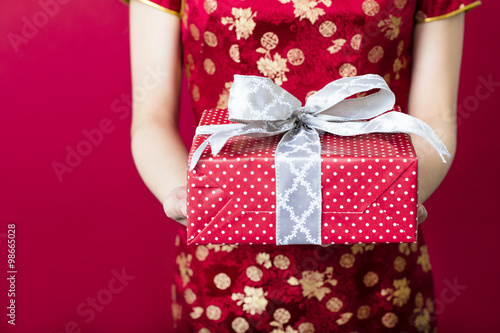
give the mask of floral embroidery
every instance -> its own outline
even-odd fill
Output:
[[[183,286],[186,286],[189,281],[190,281],[190,277],[193,275],[193,271],[190,267],[190,266],[192,259],[192,255],[190,254],[186,255],[183,251],[181,254],[177,256],[176,262],[179,266],[180,275],[183,282]]]
[[[274,54],[274,58],[273,60],[267,50],[265,57],[261,57],[257,62],[257,67],[260,72],[265,76],[273,80],[276,84],[281,86],[284,82],[288,80],[285,73],[289,71],[286,64],[288,59],[283,58],[277,53]],[[260,52],[259,50],[263,48],[259,48],[256,52]]]
[[[228,104],[229,95],[229,91],[232,85],[232,82],[225,82],[224,87],[222,92],[219,96],[219,99],[217,103],[217,108],[227,108]]]
[[[399,252],[408,256],[412,252],[416,252],[418,248],[417,244],[415,243],[400,243],[399,246]]]
[[[313,24],[318,20],[319,16],[325,15],[325,11],[321,8],[315,7],[322,2],[326,7],[331,7],[331,0],[318,0],[320,1],[310,0],[278,0],[284,4],[288,3],[291,1],[293,2],[294,9],[294,13],[295,17],[301,20],[305,18],[309,19],[309,21]]]
[[[270,259],[270,255],[267,253],[259,253],[256,258],[256,262],[261,265],[268,269],[272,267],[272,263]]]
[[[391,40],[393,40],[399,36],[400,28],[402,24],[402,18],[391,15],[390,14],[388,19],[382,20],[378,23],[378,28],[379,26],[384,33],[385,31],[385,37]]]
[[[353,315],[353,313],[349,312],[345,313],[340,314],[341,318],[337,319],[336,322],[338,325],[343,325],[347,323]]]
[[[355,254],[362,253],[365,251],[369,251],[374,249],[376,245],[372,244],[366,244],[362,243],[364,244],[353,244],[351,247],[352,253]]]
[[[419,332],[429,333],[431,328],[430,322],[431,320],[431,314],[434,310],[434,306],[433,302],[431,298],[427,298],[425,308],[423,302],[423,294],[420,292],[415,295],[415,304],[416,308],[414,310],[414,315],[410,318],[414,318],[412,324],[417,328]]]
[[[331,292],[331,289],[324,285],[328,283],[332,286],[337,286],[337,280],[333,278],[333,267],[328,267],[325,272],[321,273],[317,271],[306,271],[302,272],[302,278],[299,280],[294,277],[289,278],[287,282],[294,287],[300,283],[302,287],[302,292],[303,296],[309,298],[316,297],[320,302],[326,294]]]
[[[387,300],[389,301],[392,299],[393,304],[398,306],[402,306],[407,303],[410,297],[411,290],[408,286],[409,282],[405,276],[403,279],[396,279],[393,281],[394,289],[388,288],[381,290],[381,296],[387,296]]]
[[[238,301],[237,304],[239,306],[243,304],[243,310],[252,315],[258,314],[262,314],[266,307],[268,302],[266,298],[268,291],[264,292],[262,288],[256,288],[245,286],[244,289],[245,294],[239,293],[233,293],[231,297],[232,301]]]
[[[238,40],[242,39],[248,39],[251,34],[252,34],[256,24],[253,18],[256,16],[257,12],[252,13],[251,7],[246,9],[233,7],[231,14],[235,17],[225,17],[221,18],[221,23],[225,25],[230,24],[229,29],[231,32],[235,27],[236,35]]]
[[[393,66],[393,70],[396,74],[395,78],[397,81],[400,77],[399,71],[407,67],[407,61],[405,56],[404,55],[402,56],[404,45],[404,41],[400,41],[398,45],[398,58],[395,59]]]
[[[332,54],[336,53],[341,50],[342,46],[346,43],[346,40],[344,39],[337,39],[333,41],[333,43],[334,45],[327,48],[328,51]]]
[[[216,245],[211,244],[207,245],[208,250],[209,249],[213,249],[216,253],[220,251],[227,252],[229,253],[230,252],[234,249],[238,247],[238,245],[231,244],[227,245]]]
[[[426,245],[422,245],[420,248],[421,255],[419,256],[417,260],[417,264],[421,265],[424,272],[428,272],[431,270],[431,266],[427,249],[427,247]]]

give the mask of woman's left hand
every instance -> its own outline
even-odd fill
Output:
[[[419,202],[417,209],[417,223],[420,224],[425,221],[425,220],[427,217],[427,212],[424,206],[420,203]]]

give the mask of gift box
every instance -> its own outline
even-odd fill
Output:
[[[354,126],[341,121],[337,123],[342,129],[333,129],[323,124],[319,132],[311,129],[315,122],[306,120],[303,107],[294,106],[290,112],[296,119],[286,126],[281,115],[271,127],[267,119],[261,120],[256,127],[245,120],[240,124],[230,121],[228,109],[208,109],[203,113],[198,129],[206,129],[197,131],[189,157],[190,168],[187,181],[187,222],[188,244],[330,244],[415,242],[417,235],[417,158],[409,135],[404,133],[371,133],[355,135],[336,135],[324,131],[338,131],[357,132],[371,126],[370,122],[357,120]],[[247,99],[235,93],[239,98],[228,105],[240,108]],[[222,143],[210,137],[222,127]],[[269,94],[267,105],[277,99],[276,94]],[[404,116],[396,106],[389,113]],[[297,140],[304,136],[302,129],[308,132],[301,144]],[[379,124],[374,127],[379,131],[395,131],[381,128]],[[353,91],[348,90],[341,96],[351,96]],[[210,154],[209,142],[217,152]],[[242,111],[247,115],[255,105]],[[311,141],[318,141],[316,151]],[[259,109],[265,108],[258,99]],[[272,132],[277,128],[284,133]],[[236,87],[241,86],[235,78]],[[374,108],[371,101],[367,107]],[[260,113],[259,118],[267,118]],[[388,110],[386,103],[382,108]]]

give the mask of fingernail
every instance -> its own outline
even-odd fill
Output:
[[[187,216],[187,211],[186,207],[182,206],[184,207],[181,207],[181,213],[184,215],[182,216]]]

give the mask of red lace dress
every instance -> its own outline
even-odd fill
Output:
[[[327,246],[213,245],[186,246],[186,230],[181,225],[176,240],[176,265],[172,290],[172,306],[175,332],[287,332],[436,332],[436,321],[431,268],[426,246],[420,232],[417,243],[336,245]],[[197,117],[207,108],[226,106],[234,73],[267,76],[304,102],[308,96],[331,81],[342,77],[374,73],[383,76],[397,96],[397,102],[405,110],[410,83],[412,39],[414,24],[448,17],[477,6],[480,1],[465,0],[184,0],[139,0],[154,7],[179,16],[182,29],[183,58]]]

